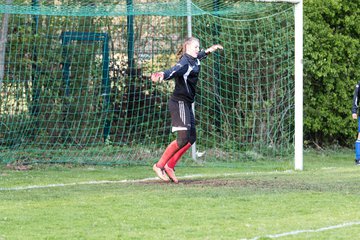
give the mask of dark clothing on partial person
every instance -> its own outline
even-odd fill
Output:
[[[360,85],[360,81],[355,87],[353,98],[352,110],[352,114],[358,114],[358,105],[360,97],[360,91],[359,87]]]

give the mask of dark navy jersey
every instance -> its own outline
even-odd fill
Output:
[[[358,112],[358,106],[359,98],[360,90],[359,92],[360,81],[356,86],[354,92],[353,101],[352,108],[352,112],[353,114],[357,114]]]
[[[192,103],[194,102],[196,93],[196,86],[198,78],[200,71],[200,61],[205,58],[207,55],[204,50],[203,50],[198,53],[198,57],[195,58],[187,54],[184,54],[176,65],[169,69],[164,71],[164,80],[168,80],[174,78],[175,80],[175,88],[173,93],[171,99],[178,101],[184,101]]]

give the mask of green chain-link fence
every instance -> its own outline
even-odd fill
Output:
[[[0,162],[58,162],[112,164],[137,164],[157,160],[166,146],[175,136],[170,131],[170,116],[166,105],[174,85],[172,81],[155,85],[150,80],[150,74],[155,71],[164,70],[176,63],[176,53],[187,34],[188,15],[192,17],[192,34],[200,39],[203,49],[219,42],[225,49],[210,56],[203,61],[195,107],[198,137],[196,146],[199,152],[206,152],[203,161],[240,161],[246,159],[284,157],[293,155],[294,113],[294,81],[293,77],[294,55],[294,29],[293,6],[288,4],[270,4],[241,1],[193,1],[190,5],[187,0],[171,1],[132,0],[122,1],[80,1],[0,0]]]

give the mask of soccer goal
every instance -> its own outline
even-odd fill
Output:
[[[192,156],[203,161],[220,161],[228,163],[247,160],[291,158],[295,157],[295,169],[302,169],[302,33],[296,29],[302,29],[302,1],[260,1],[148,0],[104,1],[84,0],[24,1],[0,0],[0,161],[28,163],[38,162],[53,163],[118,164],[142,164],[156,161],[168,143],[176,137],[171,132],[171,118],[166,104],[175,84],[171,81],[155,84],[150,81],[151,73],[167,69],[177,62],[177,49],[189,34],[198,38],[203,49],[219,42],[225,49],[209,56],[203,61],[194,108],[197,126],[197,141]]]

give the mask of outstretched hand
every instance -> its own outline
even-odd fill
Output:
[[[219,44],[216,44],[212,46],[206,50],[207,53],[211,53],[219,49],[221,49],[222,51],[223,47],[223,46]]]
[[[164,78],[164,73],[162,72],[156,72],[151,75],[151,80],[154,82],[162,81]]]

